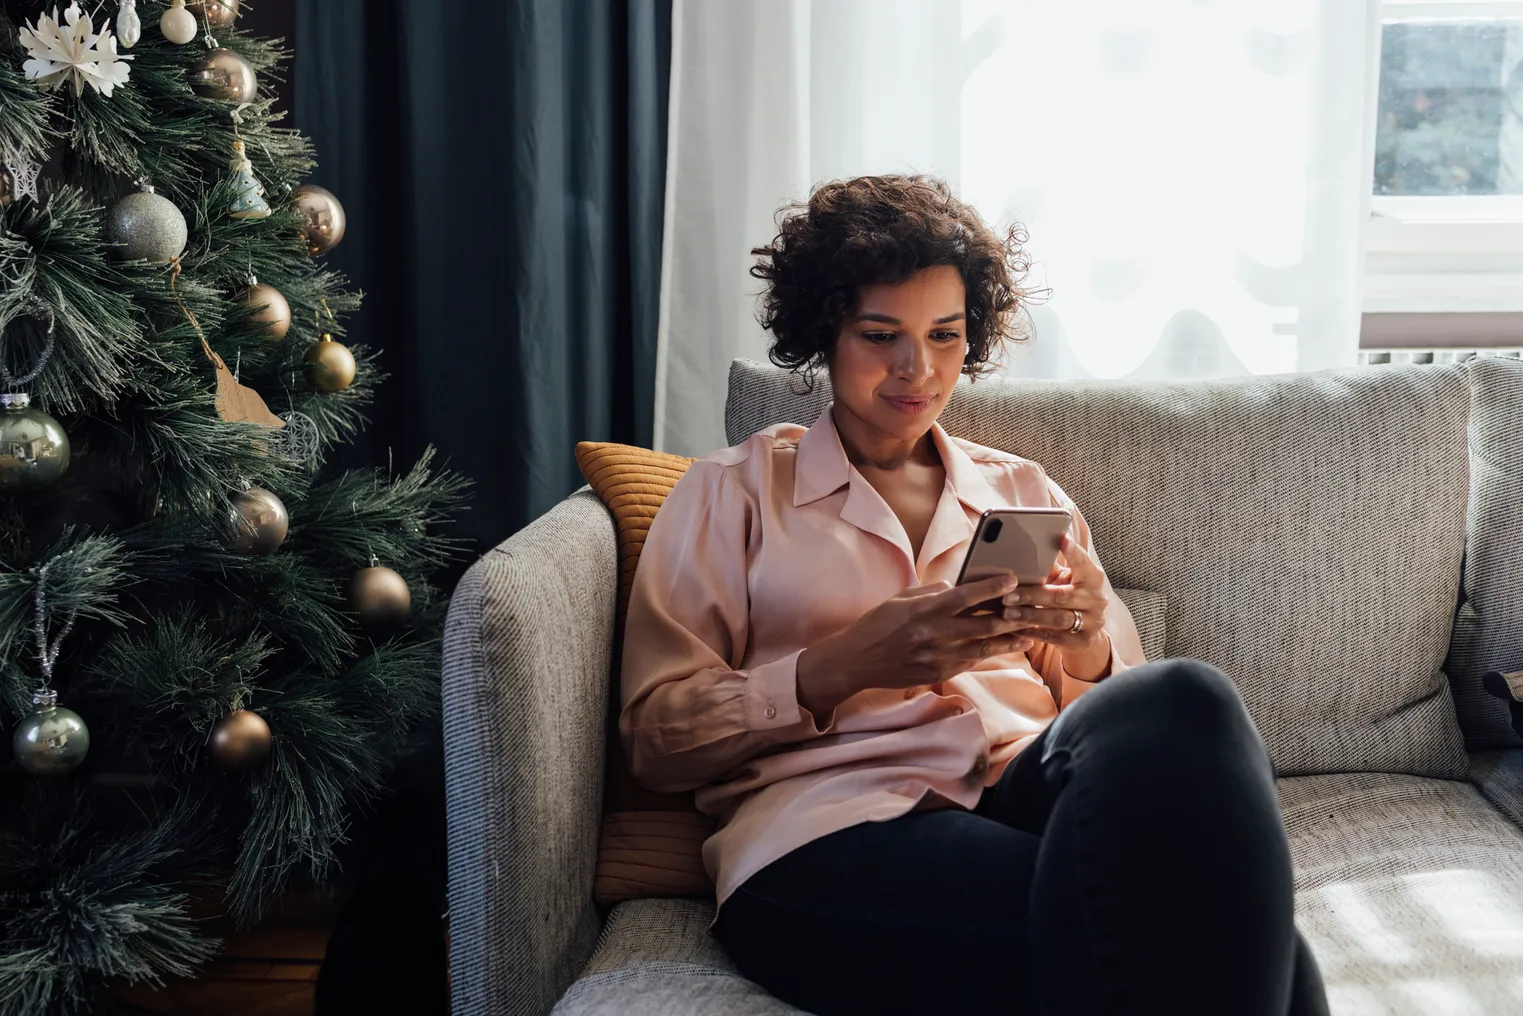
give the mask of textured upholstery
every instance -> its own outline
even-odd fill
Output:
[[[621,904],[611,912],[603,935],[588,968],[553,1011],[558,1016],[784,1016],[803,1012],[771,997],[765,990],[740,976],[721,946],[706,931],[714,913],[713,901],[679,900],[638,900]]]
[[[1470,388],[1463,365],[1394,366],[1192,382],[994,380],[960,385],[941,419],[949,433],[1039,461],[1081,507],[1114,585],[1157,590],[1168,596],[1167,656],[1206,659],[1234,677],[1282,775],[1345,771],[1392,771],[1434,776],[1463,776],[1467,760],[1442,665],[1448,649],[1465,548]],[[726,419],[730,439],[779,421],[812,422],[829,395],[823,380],[806,396],[797,378],[775,367],[739,361],[732,367]]]
[[[1495,807],[1519,826],[1523,828],[1523,748],[1471,751],[1469,777]]]
[[[1297,922],[1321,964],[1333,1016],[1433,1016],[1440,1013],[1497,1016],[1523,1011],[1523,834],[1495,811],[1469,783],[1398,775],[1354,774],[1282,779],[1278,788],[1296,868]],[[745,980],[707,931],[713,904],[699,901],[649,900],[624,904],[614,910],[587,970],[555,1010],[557,1016],[700,1016],[706,1014],[765,1016],[798,1013]],[[1180,943],[1182,960],[1189,955],[1188,943]]]
[[[1297,922],[1321,964],[1333,1016],[1505,1016],[1523,1011],[1523,832],[1496,811],[1471,783],[1377,774],[1344,774],[1281,780],[1280,797],[1295,864]]]
[[[579,971],[595,944],[600,923],[591,898],[598,831],[617,558],[612,518],[596,496],[584,488],[482,558],[462,578],[451,601],[445,635],[443,697],[450,882],[451,974],[454,1016],[493,1016],[547,1012]]]
[[[1456,617],[1450,656],[1446,664],[1453,686],[1460,722],[1471,747],[1503,747],[1523,744],[1510,725],[1506,703],[1484,692],[1479,677],[1488,670],[1523,671],[1523,360],[1488,355],[1467,362],[1472,391],[1470,432],[1471,496],[1464,579],[1464,596]]]

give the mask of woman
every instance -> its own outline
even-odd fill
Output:
[[[697,805],[720,820],[703,853],[720,901],[714,930],[745,974],[785,1001],[819,1014],[982,1012],[1284,1016],[1327,1012],[1319,971],[1292,921],[1292,871],[1267,753],[1229,678],[1199,660],[1144,661],[1134,624],[1096,557],[1085,518],[1039,463],[949,437],[936,421],[961,374],[982,374],[1015,329],[1024,259],[1017,230],[1000,238],[938,180],[878,176],[822,185],[757,255],[774,363],[828,371],[834,402],[809,428],[780,424],[694,463],[665,501],[649,533],[635,578],[624,644],[620,728],[637,781],[657,791],[696,790]],[[1064,506],[1074,519],[1048,584],[1018,587],[1011,578],[953,587],[980,511],[1005,505]],[[970,617],[970,605],[1002,600],[1003,612]]]

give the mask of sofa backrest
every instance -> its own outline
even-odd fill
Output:
[[[1484,355],[1466,362],[1472,394],[1470,429],[1471,496],[1463,587],[1446,668],[1450,675],[1461,725],[1472,748],[1497,748],[1523,745],[1510,723],[1506,703],[1484,692],[1480,677],[1488,670],[1507,672],[1523,670],[1523,359]]]
[[[1391,366],[1189,382],[990,380],[960,384],[940,421],[951,434],[1039,461],[1083,511],[1112,584],[1156,591],[1167,597],[1166,655],[1203,659],[1235,679],[1282,775],[1345,771],[1387,771],[1456,778],[1465,772],[1464,746],[1442,665],[1448,652],[1466,546],[1471,388],[1465,365]],[[829,399],[829,380],[821,375],[807,393],[797,377],[770,366],[737,360],[731,371],[726,423],[731,444],[775,422],[812,423]]]

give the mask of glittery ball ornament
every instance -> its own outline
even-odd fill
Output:
[[[343,237],[346,227],[346,217],[343,207],[335,196],[325,188],[310,184],[303,184],[293,189],[291,196],[293,210],[302,216],[302,233],[313,256],[325,253],[337,245]]]
[[[123,197],[107,211],[105,221],[105,236],[116,257],[125,260],[144,260],[165,265],[184,251],[188,238],[188,227],[183,215],[173,202],[154,192],[150,185]]]
[[[236,771],[246,771],[261,765],[269,755],[272,742],[272,734],[267,722],[257,713],[243,708],[224,715],[214,725],[208,744],[208,752],[217,764],[226,769]]]
[[[30,397],[24,393],[0,394],[0,495],[33,493],[48,488],[64,475],[70,461],[70,442],[62,426],[52,416],[30,406]]]
[[[254,102],[257,98],[257,75],[251,63],[238,53],[219,47],[210,50],[188,70],[191,86],[196,93],[204,97],[235,103]]]
[[[273,552],[282,544],[288,532],[289,518],[286,507],[274,493],[262,488],[254,487],[233,496],[225,518],[225,539],[230,549],[248,555],[263,555]]]
[[[51,689],[44,689],[33,694],[34,711],[19,723],[13,734],[13,751],[18,764],[28,773],[38,776],[62,775],[75,769],[85,758],[89,750],[90,736],[87,726],[77,713],[57,705],[57,692]]]

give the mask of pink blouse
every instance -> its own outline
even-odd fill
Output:
[[[973,807],[1013,757],[1091,684],[1065,672],[1061,651],[1040,642],[1031,652],[993,658],[942,683],[905,690],[868,689],[853,695],[826,717],[814,717],[798,703],[795,671],[798,654],[905,588],[940,580],[954,582],[981,511],[1000,506],[1061,506],[1073,513],[1073,539],[1093,553],[1089,527],[1074,504],[1038,463],[932,431],[947,478],[917,561],[901,522],[868,480],[849,463],[828,407],[811,428],[780,424],[693,463],[664,502],[649,531],[633,584],[623,648],[620,730],[636,781],[656,792],[696,791],[696,805],[719,821],[702,852],[721,904],[748,876],[806,842],[861,822],[889,820],[918,808]],[[1145,661],[1133,619],[1107,582],[1106,628],[1112,643],[1110,674]]]

